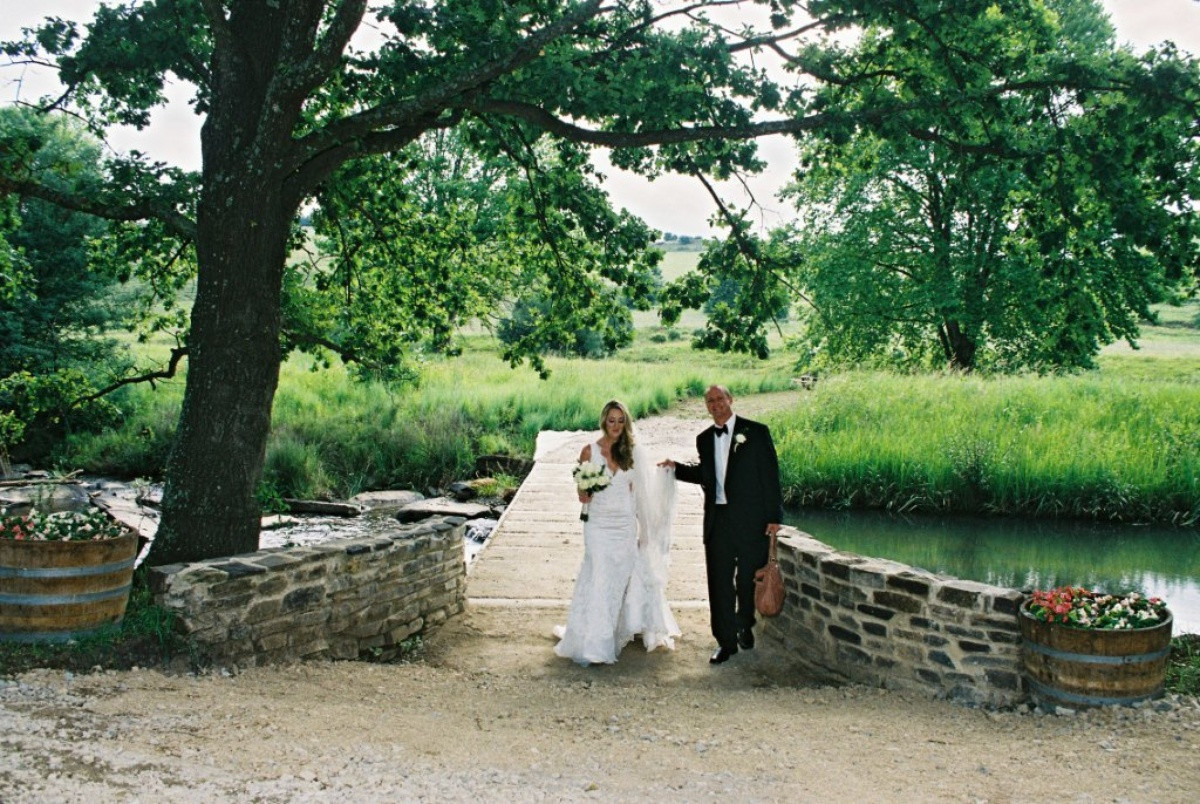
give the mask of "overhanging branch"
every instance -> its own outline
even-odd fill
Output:
[[[17,179],[0,174],[0,192],[35,197],[60,207],[114,221],[138,221],[153,219],[161,221],[178,236],[194,242],[196,235],[196,223],[173,209],[165,209],[151,199],[118,205],[108,203],[102,198],[65,192],[34,181]]]
[[[744,229],[712,185],[698,168],[693,167],[692,174],[705,188],[716,205],[721,216],[728,224],[738,250],[746,261],[774,275],[779,282],[812,308],[824,319],[824,312],[803,291],[796,287],[773,265],[764,265],[746,238]],[[777,331],[783,333],[776,320]]]
[[[891,115],[919,108],[915,105],[903,105],[855,113],[826,114],[822,113],[796,118],[746,123],[738,126],[699,126],[626,132],[606,131],[586,128],[559,118],[538,106],[518,101],[478,98],[464,103],[464,107],[478,114],[497,114],[517,118],[548,132],[572,141],[612,148],[642,147],[720,139],[752,139],[775,134],[799,134],[821,129],[835,122],[869,122],[879,120]]]
[[[187,347],[178,347],[171,350],[171,356],[167,367],[163,370],[147,373],[139,376],[123,378],[96,392],[72,401],[68,407],[74,408],[101,398],[126,385],[137,384],[147,382],[153,387],[156,381],[163,379],[171,379],[176,375],[178,364],[188,353]]]
[[[349,147],[356,140],[372,132],[391,127],[408,128],[419,120],[438,115],[455,105],[455,100],[477,91],[499,78],[536,59],[544,48],[604,11],[602,0],[587,0],[567,15],[525,37],[510,53],[446,80],[418,97],[375,107],[342,119],[302,139],[300,145],[303,150],[316,154],[343,145]]]

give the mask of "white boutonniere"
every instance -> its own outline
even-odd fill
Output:
[[[738,433],[734,438],[734,451],[736,452],[737,448],[744,444],[746,441],[746,437],[743,433]]]

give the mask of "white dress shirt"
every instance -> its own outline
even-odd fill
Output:
[[[717,481],[715,499],[715,504],[720,505],[727,504],[724,487],[724,482],[734,431],[734,426],[737,414],[733,414],[725,424],[727,431],[724,435],[718,433],[714,433],[714,462]]]

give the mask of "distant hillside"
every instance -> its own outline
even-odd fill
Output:
[[[702,251],[705,246],[704,238],[697,236],[678,236],[668,233],[663,238],[656,242],[653,246],[665,252],[695,252]]]

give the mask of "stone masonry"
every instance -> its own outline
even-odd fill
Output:
[[[230,557],[152,568],[151,583],[156,603],[175,612],[176,626],[193,641],[204,658],[218,665],[252,666],[312,658],[392,658],[404,640],[465,610],[466,572],[463,550],[463,520],[456,516],[406,525],[397,522],[393,530],[377,536],[328,542],[313,546],[274,548]]]
[[[891,561],[840,552],[792,528],[784,528],[778,543],[778,556],[787,594],[782,614],[766,621],[763,634],[824,678],[935,695],[971,705],[1010,706],[1028,698],[1022,679],[1018,610],[1024,596],[1017,590],[943,576]]]

